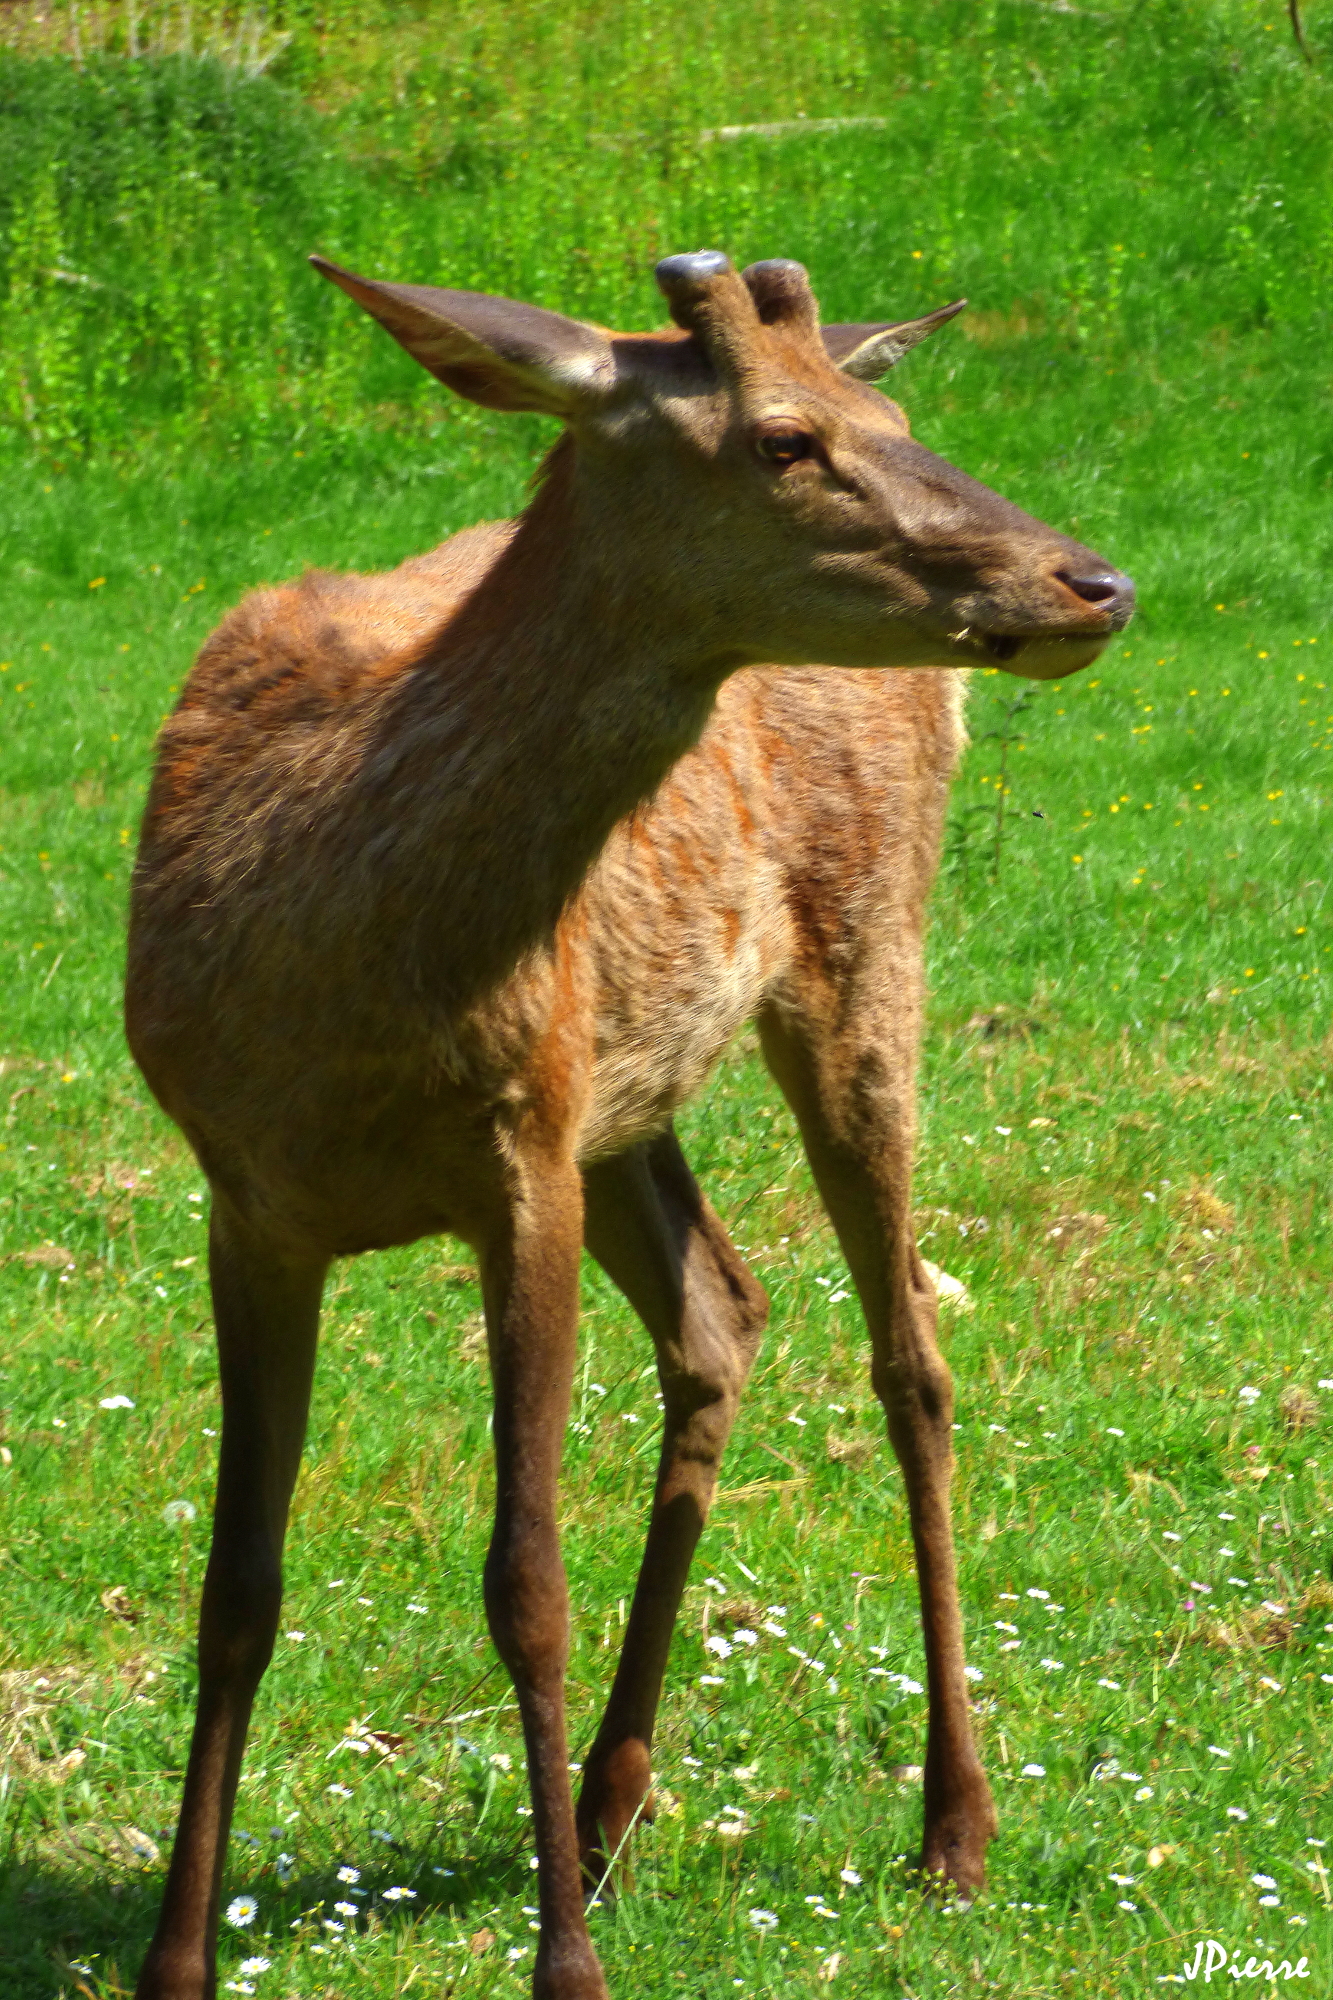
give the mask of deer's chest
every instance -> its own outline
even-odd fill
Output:
[[[777,874],[754,855],[719,852],[695,854],[691,880],[663,876],[660,851],[645,847],[636,854],[612,855],[607,879],[595,878],[586,910],[593,1015],[590,1086],[577,1150],[584,1161],[605,1156],[654,1131],[700,1088],[737,1032],[755,1013],[790,954],[790,921]]]

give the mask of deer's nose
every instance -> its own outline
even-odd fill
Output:
[[[1120,572],[1108,568],[1076,567],[1063,566],[1055,571],[1056,579],[1084,603],[1109,613],[1117,627],[1125,624],[1133,612],[1135,601],[1135,589],[1132,579]]]

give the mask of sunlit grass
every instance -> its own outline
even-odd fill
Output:
[[[313,564],[372,569],[519,504],[545,429],[452,406],[299,265],[311,244],[399,277],[490,285],[628,325],[653,321],[652,258],[697,241],[806,258],[831,317],[906,313],[968,290],[975,306],[894,383],[924,441],[1134,572],[1143,615],[1092,673],[1042,690],[978,674],[934,917],[917,1209],[922,1247],[971,1297],[945,1317],[958,1392],[956,1520],[977,1726],[1003,1815],[988,1898],[971,1913],[922,1901],[905,1874],[919,1828],[923,1668],[903,1492],[869,1390],[864,1330],[790,1123],[746,1042],[684,1123],[686,1150],[773,1296],[773,1319],[680,1622],[659,1740],[661,1812],[640,1838],[637,1893],[593,1916],[614,1992],[1135,1995],[1181,1972],[1202,1937],[1328,1972],[1328,1706],[1333,1697],[1328,1165],[1330,460],[1317,415],[1326,386],[1327,85],[1298,64],[1282,9],[790,8],[726,16],[623,9],[282,10],[263,29],[294,39],[257,85],[164,55],[104,73],[30,66],[69,26],[57,8],[0,87],[62,145],[3,127],[7,470],[0,524],[0,970],[7,1005],[0,1049],[0,1985],[19,2000],[127,1990],[152,1925],[185,1750],[218,1418],[197,1169],[127,1064],[118,1019],[124,893],[154,732],[200,640],[245,588]],[[467,1256],[441,1242],[340,1267],[332,1283],[278,1652],[256,1716],[226,1894],[255,1918],[226,1928],[223,1984],[279,1995],[519,1992],[532,1967],[525,1783],[511,1697],[485,1635],[478,1584],[492,1489],[479,1294]],[[591,1270],[563,1509],[573,1595],[572,1740],[590,1741],[636,1567],[658,1423],[646,1338]],[[701,142],[703,129],[798,116],[885,116],[888,123],[826,135]],[[178,28],[146,7],[142,45]]]
[[[548,0],[458,0],[428,11],[380,0],[315,8],[301,0],[259,12],[198,5],[189,17],[196,48],[216,24],[220,49],[254,33],[287,43],[267,72],[179,52],[187,23],[175,7],[100,8],[82,3],[16,13],[23,53],[0,51],[0,261],[5,340],[0,376],[0,445],[63,464],[99,457],[303,446],[316,434],[416,433],[435,403],[428,382],[303,267],[312,247],[373,273],[503,291],[622,325],[661,317],[649,274],[658,255],[708,240],[747,260],[782,253],[808,262],[830,317],[906,315],[967,291],[992,362],[1040,401],[1078,356],[1079,402],[1067,405],[1055,453],[1068,464],[1113,439],[1151,446],[1197,397],[1199,368],[1216,378],[1200,473],[1261,451],[1254,424],[1231,450],[1232,418],[1295,366],[1310,394],[1326,346],[1319,313],[1333,259],[1326,201],[1331,129],[1326,73],[1301,63],[1280,8],[1197,0],[1058,12],[1023,0],[949,0],[925,12],[902,1],[764,0],[666,12],[653,0],[553,7]],[[1306,464],[1327,447],[1303,432],[1288,441]],[[980,411],[985,380],[967,369],[965,404]],[[81,68],[59,56],[82,20]]]
[[[786,1116],[745,1048],[685,1125],[689,1154],[773,1295],[774,1318],[681,1621],[659,1747],[667,1808],[643,1841],[637,1895],[595,1919],[617,1991],[657,1978],[699,1993],[822,1991],[832,1957],[843,1991],[941,1993],[981,1979],[1003,1993],[1128,1993],[1184,1964],[1196,1938],[1294,1940],[1328,1962],[1321,1854],[1330,1605],[1325,1402],[1328,1269],[1326,937],[1315,842],[1322,770],[1299,704],[1326,634],[1221,624],[1225,640],[1126,641],[1094,674],[1038,693],[1017,718],[998,880],[992,879],[997,728],[1019,684],[980,675],[935,924],[917,1217],[925,1254],[966,1284],[976,1310],[946,1317],[959,1392],[957,1521],[978,1726],[1004,1814],[990,1901],[973,1915],[922,1907],[904,1874],[918,1826],[922,1662],[901,1483],[881,1440],[860,1320]],[[17,1992],[48,1994],[56,1952],[94,1967],[94,1992],[127,1980],[152,1921],[188,1726],[193,1626],[218,1427],[196,1167],[151,1111],[121,1052],[115,1011],[122,891],[150,733],[190,648],[243,583],[314,558],[381,562],[441,527],[441,481],[315,479],[292,467],[288,492],[182,483],[155,497],[84,481],[79,569],[29,583],[34,684],[17,701],[2,868],[10,1014],[0,1282],[3,1297],[9,1902]],[[295,1994],[450,1978],[477,1992],[518,1990],[531,1940],[523,1775],[512,1706],[484,1633],[478,1583],[492,1488],[476,1274],[445,1244],[343,1266],[331,1291],[311,1438],[293,1525],[284,1636],[257,1717],[228,1895],[257,1897],[255,1923],[227,1931],[227,1978]],[[604,1282],[591,1273],[564,1510],[576,1616],[571,1692],[575,1744],[589,1740],[634,1575],[658,1417],[646,1341]],[[517,487],[520,457],[496,440],[498,472]],[[703,1644],[754,1630],[723,1659]]]

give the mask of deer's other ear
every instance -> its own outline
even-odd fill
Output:
[[[315,254],[309,262],[363,307],[424,367],[455,392],[486,407],[507,411],[533,411],[565,418],[602,399],[614,380],[615,366],[609,339],[597,329],[555,312],[483,293],[384,283],[359,277]]]
[[[920,318],[902,323],[861,325],[839,324],[822,327],[822,336],[829,358],[840,370],[860,380],[874,382],[892,369],[907,352],[964,309],[967,303],[964,298]]]

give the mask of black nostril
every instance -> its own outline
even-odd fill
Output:
[[[1082,600],[1093,605],[1113,604],[1127,595],[1131,587],[1128,579],[1116,573],[1105,573],[1094,575],[1079,575],[1065,569],[1056,570],[1057,579]]]

